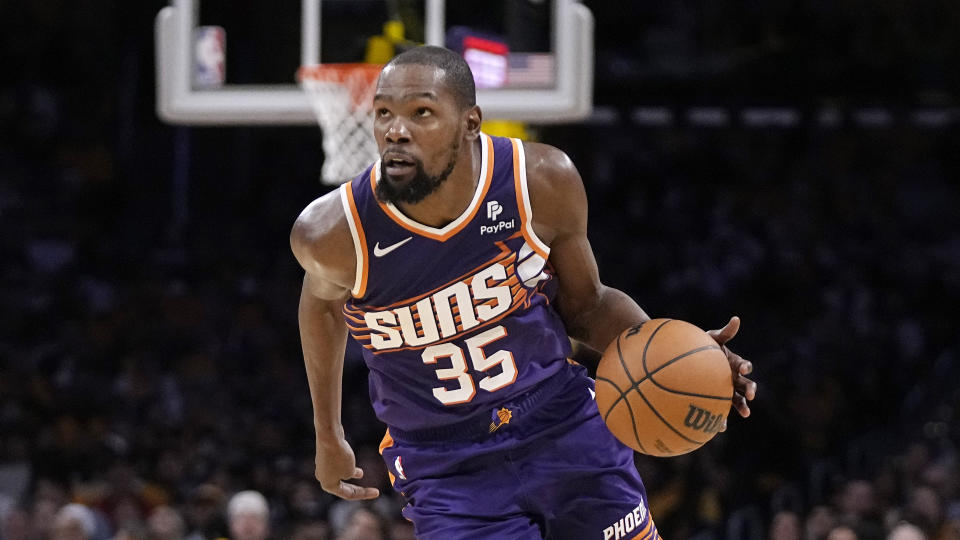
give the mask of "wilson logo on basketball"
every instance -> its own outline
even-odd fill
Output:
[[[722,427],[725,417],[721,414],[714,414],[690,404],[688,412],[684,421],[685,426],[702,431],[708,434],[713,434],[719,431]]]

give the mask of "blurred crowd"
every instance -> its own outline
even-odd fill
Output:
[[[688,459],[666,464],[637,460],[651,495],[653,513],[666,537],[764,537],[775,514],[788,521],[790,514],[809,538],[823,538],[828,523],[849,525],[859,538],[882,538],[901,518],[911,521],[930,538],[953,538],[959,513],[957,464],[960,346],[955,305],[960,293],[960,187],[957,183],[960,161],[952,150],[958,133],[901,128],[886,130],[635,130],[629,126],[575,127],[551,133],[555,143],[568,150],[588,182],[594,245],[604,281],[629,291],[652,316],[675,316],[715,329],[736,313],[744,324],[732,347],[755,361],[760,390],[749,420],[732,419],[729,431]]]
[[[317,128],[176,128],[159,124],[153,112],[150,19],[163,4],[92,2],[101,12],[38,1],[27,11],[0,4],[1,56],[10,76],[0,83],[0,540],[90,539],[407,539],[413,537],[376,449],[385,428],[372,416],[360,352],[351,344],[345,365],[343,420],[368,484],[384,494],[374,503],[348,503],[324,494],[315,480],[311,407],[299,346],[296,311],[302,275],[287,246],[289,228],[300,209],[327,189],[316,183],[322,157]],[[540,130],[540,139],[568,151],[585,179],[590,203],[590,235],[604,281],[629,293],[653,316],[676,317],[715,329],[736,313],[744,322],[733,349],[754,361],[760,390],[750,419],[731,418],[729,430],[692,455],[668,459],[636,457],[659,529],[666,539],[960,539],[960,390],[960,315],[955,311],[960,292],[960,136],[955,128],[799,128],[782,130],[636,128],[625,121],[611,125],[586,124]],[[637,71],[614,56],[608,67]],[[33,54],[49,55],[50,63],[27,62]],[[39,20],[44,32],[27,30]]]
[[[960,241],[955,133],[900,131],[786,132],[662,130],[580,126],[544,131],[542,137],[569,151],[586,179],[591,208],[591,236],[605,282],[629,292],[654,316],[673,316],[714,328],[736,313],[745,321],[735,348],[755,362],[760,391],[750,420],[731,419],[729,431],[690,456],[663,460],[637,456],[659,529],[669,538],[886,538],[956,538],[960,510],[957,467],[958,343],[954,305],[960,289]],[[189,216],[179,229],[171,223],[172,188],[161,186],[144,203],[135,176],[123,175],[108,142],[67,137],[61,116],[46,134],[30,133],[31,122],[8,116],[0,120],[12,130],[0,152],[7,178],[0,193],[2,328],[0,343],[0,514],[4,539],[73,538],[410,538],[376,449],[384,428],[372,417],[365,385],[365,369],[352,346],[346,363],[344,422],[369,484],[385,492],[372,506],[340,502],[323,493],[313,478],[313,439],[309,397],[299,351],[296,317],[300,272],[287,250],[286,231],[300,207],[324,190],[312,178],[300,178],[307,189],[283,179],[284,163],[251,169],[245,186],[232,183],[230,175],[192,175]],[[310,162],[304,133],[195,132],[192,171],[214,170],[236,144],[295,147]]]

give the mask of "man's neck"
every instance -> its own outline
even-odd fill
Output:
[[[400,202],[395,205],[408,217],[422,224],[436,228],[441,228],[458,218],[466,210],[473,198],[477,188],[482,160],[482,141],[479,137],[471,146],[470,152],[461,151],[456,163],[447,180],[442,183],[438,189],[419,202],[414,204]]]

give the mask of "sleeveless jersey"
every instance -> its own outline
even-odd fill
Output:
[[[355,285],[343,311],[350,334],[362,346],[364,359],[369,369],[369,390],[375,413],[387,426],[409,431],[447,426],[491,409],[524,393],[560,370],[571,352],[564,324],[550,305],[557,285],[547,261],[549,249],[533,232],[522,142],[481,134],[482,156],[480,177],[470,205],[456,220],[441,228],[428,227],[409,218],[393,205],[381,203],[373,193],[380,171],[379,161],[339,189],[355,246],[357,261]]]

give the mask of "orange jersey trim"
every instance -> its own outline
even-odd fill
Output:
[[[379,446],[378,450],[381,456],[383,454],[384,450],[394,445],[394,440],[390,433],[389,428],[387,428],[384,436]]]
[[[648,518],[646,526],[632,537],[635,540],[656,540],[660,538],[658,531],[652,518],[649,514],[649,509],[648,512]]]
[[[378,449],[380,455],[383,455],[384,450],[394,445],[394,440],[391,435],[388,427]],[[391,485],[395,485],[396,479],[392,472],[387,468],[388,475]]]
[[[484,176],[480,180],[481,184],[479,197],[475,195],[471,203],[472,207],[467,209],[456,221],[462,220],[457,226],[445,232],[439,232],[443,230],[420,224],[402,215],[399,210],[376,199],[375,193],[379,167],[376,163],[370,172],[370,186],[374,194],[375,199],[385,214],[398,225],[412,233],[438,241],[443,242],[454,236],[461,231],[474,219],[486,196],[491,185],[494,165],[494,152],[492,139],[488,136],[481,134],[487,158]]]
[[[527,242],[533,250],[545,260],[549,258],[549,252],[541,248],[544,244],[537,238],[533,235],[531,217],[527,210],[527,205],[525,171],[520,168],[525,166],[525,159],[521,161],[521,153],[520,146],[521,142],[517,139],[511,139],[513,155],[513,166],[516,198],[521,220],[521,224],[520,229]]]
[[[366,291],[368,274],[368,266],[367,255],[368,251],[366,239],[364,231],[352,190],[352,181],[345,184],[341,187],[342,198],[346,202],[347,218],[356,243],[355,247],[357,254],[357,278],[351,293],[354,297],[358,298],[363,297]]]

